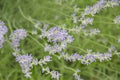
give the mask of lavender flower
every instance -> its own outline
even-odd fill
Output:
[[[96,29],[85,30],[84,28],[83,32],[85,36],[91,36],[96,35],[100,33],[100,30],[95,28]]]
[[[65,40],[66,40],[66,39],[68,35],[68,34],[66,30],[62,30],[58,27],[52,27],[54,28],[50,28],[47,33],[46,37],[47,37],[49,42],[52,42],[50,41],[55,42],[61,42]]]
[[[100,62],[107,60],[110,60],[112,56],[112,54],[110,53],[105,53],[103,54],[97,54],[96,57],[99,61],[100,59]]]
[[[0,48],[4,47],[3,46],[4,40],[4,36],[2,35],[0,35]]]
[[[56,44],[53,46],[46,44],[44,48],[45,53],[47,51],[49,51],[50,54],[54,54],[58,52],[61,52],[62,50],[62,48],[57,44]]]
[[[41,60],[37,63],[40,63],[38,64],[42,66],[44,64],[48,64],[46,63],[52,61],[51,58],[51,56],[45,56],[44,59],[39,59]]]
[[[110,7],[119,6],[119,0],[111,0],[107,1],[107,2],[105,6],[106,7]]]
[[[0,35],[3,35],[7,33],[8,31],[7,27],[6,27],[4,22],[0,22]]]
[[[76,53],[75,53],[71,55],[70,55],[66,53],[66,54],[62,52],[60,55],[59,57],[58,55],[58,59],[64,58],[64,60],[72,62],[81,61],[82,64],[86,64],[87,65],[92,63],[96,61],[97,59],[101,62],[106,60],[110,60],[112,56],[112,54],[108,53],[104,53],[104,54],[97,52],[98,53],[92,52],[91,50],[87,51],[91,53],[84,55],[80,55]],[[120,54],[118,52],[114,52],[117,54],[117,53]]]
[[[11,43],[10,43],[13,49],[13,50],[18,51],[20,51],[19,47],[20,45],[20,40],[23,40],[27,35],[27,34],[26,30],[22,29],[18,29],[11,33],[10,37],[9,35],[9,39],[11,40]]]
[[[50,72],[50,73],[52,77],[53,78],[57,80],[59,80],[59,79],[62,74],[61,74],[57,71],[54,70]]]
[[[120,24],[120,16],[116,16],[115,20],[114,18],[114,23],[116,24]]]
[[[49,67],[44,68],[43,66],[42,71],[43,74],[46,70],[47,73],[45,74],[49,74],[50,72],[50,71]]]
[[[76,73],[74,73],[73,76],[76,80],[84,80],[82,79],[81,79],[80,75],[79,75]]]
[[[82,25],[87,26],[88,24],[92,25],[93,24],[93,20],[95,19],[91,18],[83,18],[85,19],[81,18]]]
[[[93,16],[97,13],[101,11],[104,7],[106,3],[106,1],[105,0],[102,0],[98,1],[95,5],[91,6],[87,6],[83,13],[82,12],[82,17],[86,16],[84,15],[89,15],[89,14]]]
[[[51,78],[53,78],[57,80],[59,80],[59,79],[62,74],[61,75],[58,71],[52,70],[54,71],[50,71],[49,67],[44,68],[43,66],[42,71],[42,73],[46,72],[46,74],[50,74],[51,76]]]
[[[75,15],[77,14],[72,14],[71,17],[72,15],[73,23],[77,24],[75,23],[78,23],[78,18],[79,20],[78,16]]]
[[[58,52],[61,52],[63,49],[67,47],[67,43],[70,43],[74,40],[72,36],[68,35],[68,34],[66,30],[62,30],[61,28],[57,27],[52,27],[54,28],[50,28],[47,32],[47,28],[43,28],[42,33],[42,35],[40,37],[42,38],[47,37],[48,41],[49,42],[53,42],[53,45],[47,44],[46,43],[44,48],[45,52],[48,51],[49,51],[50,54],[54,54]]]
[[[31,66],[33,58],[31,55],[25,54],[27,55],[18,55],[16,56],[16,60],[20,65],[22,69],[22,71],[25,75],[25,77],[32,77],[29,75],[33,74],[30,72],[32,65]]]
[[[18,39],[19,41],[20,39],[23,40],[27,35],[27,33],[25,29],[19,29],[15,30],[14,32],[12,32],[10,36],[9,35],[10,40]]]
[[[91,63],[96,61],[96,57],[92,54],[86,54],[81,60],[82,65],[83,64],[87,64],[87,65]]]
[[[4,47],[3,46],[4,41],[5,43],[4,36],[7,32],[8,30],[4,23],[5,22],[0,22],[0,48]]]

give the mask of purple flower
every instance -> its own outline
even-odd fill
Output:
[[[13,50],[18,51],[20,51],[19,47],[20,45],[20,40],[23,40],[27,35],[27,34],[26,30],[22,29],[18,29],[11,33],[10,37],[9,35],[9,39],[11,40],[11,43],[10,43],[13,49]]]
[[[7,27],[6,27],[4,22],[0,22],[0,34],[3,35],[7,33],[8,31]]]
[[[57,80],[59,80],[59,79],[62,74],[61,74],[57,71],[54,70],[50,72],[50,73],[52,77],[53,78]]]
[[[4,36],[2,35],[0,35],[0,48],[4,47],[3,46],[4,40]]]
[[[106,7],[110,7],[119,6],[119,0],[110,0],[106,2],[108,3],[104,6]]]
[[[45,56],[44,59],[40,59],[40,61],[38,62],[40,65],[47,64],[47,62],[53,61],[51,60],[51,56]]]
[[[47,37],[48,41],[48,42],[52,42],[54,44],[52,45],[49,44],[45,45],[44,50],[46,51],[44,52],[49,51],[50,54],[54,54],[58,52],[61,52],[65,47],[66,49],[67,43],[70,43],[75,39],[71,36],[70,36],[66,30],[62,30],[61,28],[57,27],[50,28],[47,32],[46,26],[44,29],[43,27],[42,34],[40,37],[43,38]]]
[[[101,9],[103,9],[106,3],[106,1],[105,0],[102,0],[98,1],[95,5],[91,6],[87,6],[83,13],[82,12],[82,17],[86,16],[84,15],[89,15],[89,14],[93,16],[97,13],[101,11]]]
[[[24,55],[18,55],[16,56],[16,60],[20,65],[22,69],[22,71],[25,75],[27,77],[32,77],[29,75],[33,74],[30,72],[32,65],[31,66],[33,58],[31,55],[26,54]]]
[[[82,65],[83,64],[87,64],[87,65],[91,63],[96,61],[96,56],[95,58],[94,54],[86,54],[81,60]]]
[[[60,40],[60,42],[64,41],[67,37],[68,35],[67,31],[63,30],[62,30],[58,27],[54,27],[50,29],[49,28],[48,33],[50,33],[48,37],[47,35],[48,40],[51,41],[52,40],[54,42],[59,42]]]
[[[116,24],[120,24],[120,14],[118,17],[117,15],[115,19],[114,20],[115,25]]]
[[[96,57],[99,61],[100,59],[100,62],[107,60],[110,60],[112,56],[112,54],[111,53],[107,53],[101,54],[100,53],[96,55]]]
[[[0,48],[4,47],[3,46],[4,41],[5,43],[4,36],[7,32],[8,30],[4,23],[5,22],[0,22]]]
[[[69,57],[70,62],[71,61],[74,62],[82,59],[82,56],[78,55],[80,54],[75,53],[73,54]]]
[[[47,51],[49,51],[50,54],[54,54],[58,52],[61,52],[62,50],[62,46],[61,48],[58,44],[54,44],[53,46],[46,44],[44,48],[45,53]]]
[[[84,80],[82,79],[81,79],[80,75],[79,75],[76,73],[74,73],[73,76],[76,80]]]
[[[69,33],[65,30],[60,29],[62,28],[57,27],[52,27],[54,28],[50,28],[48,31],[44,31],[47,29],[44,30],[42,34],[44,36],[42,37],[47,37],[49,43],[50,42],[54,42],[52,43],[61,42],[67,40],[69,38],[73,39],[71,38],[73,37],[69,37],[71,36],[67,34]]]
[[[9,40],[20,39],[18,40],[22,39],[23,40],[27,35],[27,33],[25,29],[18,29],[13,32],[11,34],[9,38],[11,39]]]
[[[95,19],[91,18],[82,18],[84,19],[81,18],[82,25],[87,26],[88,24],[92,25],[93,24],[93,20]]]

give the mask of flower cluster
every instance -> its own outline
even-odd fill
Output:
[[[32,66],[32,62],[33,58],[32,55],[24,54],[26,55],[18,55],[14,56],[16,57],[16,60],[20,65],[22,69],[22,71],[25,75],[25,77],[31,77],[32,72],[30,72]]]
[[[43,67],[42,72],[46,72],[46,74],[50,74],[51,76],[51,78],[58,80],[61,78],[59,77],[63,74],[61,74],[57,71],[53,70],[54,71],[50,71],[49,67],[45,67],[47,68],[44,68]]]
[[[86,15],[90,15],[94,16],[95,14],[100,12],[104,7],[106,3],[106,1],[105,0],[102,0],[98,1],[95,5],[91,6],[87,6],[82,14],[82,18],[83,17]]]
[[[48,28],[49,25],[47,24],[44,25],[39,22],[36,22],[38,23],[34,25],[35,30],[32,31],[33,36],[34,35],[38,35],[39,34],[38,30],[41,30],[40,40],[41,39],[45,38],[43,39],[47,40],[47,41],[43,47],[44,47],[44,51],[46,52],[48,51],[50,55],[46,56],[45,56],[39,60],[31,55],[27,54],[22,55],[20,54],[14,54],[15,58],[16,56],[16,61],[19,63],[22,70],[22,71],[27,78],[31,77],[32,72],[31,71],[31,67],[32,69],[33,65],[39,65],[42,69],[42,73],[50,74],[53,79],[59,80],[61,75],[58,71],[54,70],[50,70],[50,69],[47,64],[47,63],[52,61],[52,59],[51,59],[53,55],[58,57],[58,59],[60,59],[62,58],[67,61],[71,62],[75,62],[79,61],[82,63],[80,64],[88,65],[98,60],[99,62],[111,60],[113,53],[119,55],[120,55],[120,52],[117,52],[117,49],[113,46],[109,47],[107,52],[103,53],[97,52],[92,52],[92,50],[87,50],[85,55],[81,55],[76,53],[69,55],[68,53],[64,53],[63,50],[64,49],[68,46],[66,45],[70,43],[74,40],[73,36],[69,35],[68,31],[78,32],[82,31],[85,36],[91,36],[100,33],[100,30],[95,28],[94,29],[90,28],[87,31],[86,27],[93,24],[94,18],[86,17],[88,15],[93,16],[98,13],[103,9],[109,7],[119,6],[119,0],[99,0],[95,5],[91,6],[87,6],[80,16],[81,16],[80,20],[78,14],[79,10],[79,7],[78,9],[76,4],[73,8],[73,12],[75,12],[71,15],[73,20],[73,24],[75,27],[71,29],[69,28],[68,27],[66,31],[66,23],[65,25],[63,25],[65,29],[64,30],[61,26],[57,26]],[[20,51],[20,40],[22,40],[26,38],[27,36],[27,31],[24,29],[18,29],[14,31],[13,31],[9,37],[10,43],[10,44],[15,52],[19,53]],[[8,31],[6,26],[5,26],[4,22],[0,22],[0,48],[2,48],[2,46],[5,40],[4,41],[4,36],[7,32]],[[81,71],[80,70],[76,71],[72,68],[64,66],[63,66],[74,72],[73,77],[77,80],[82,80],[79,74],[77,73]],[[120,23],[120,16],[117,16],[114,20],[115,25]],[[44,28],[42,30],[38,27],[40,26]],[[54,55],[56,53],[61,53],[60,54]],[[120,40],[117,41],[120,42]]]
[[[91,6],[87,6],[83,13],[82,12],[82,17],[84,17],[86,15],[92,15],[93,16],[98,13],[104,8],[109,7],[119,6],[119,0],[107,0],[109,1],[105,0],[102,0],[98,1],[95,5]]]
[[[4,41],[4,36],[7,32],[8,31],[7,27],[6,27],[4,22],[0,22],[0,48],[2,48],[3,44],[5,40]]]
[[[106,7],[110,7],[119,6],[119,0],[111,0],[107,1],[107,2],[105,6]]]
[[[92,25],[94,20],[93,18],[81,18],[82,25],[81,23],[81,25],[87,26],[88,24]]]
[[[20,40],[23,40],[27,35],[27,33],[25,29],[18,29],[11,33],[10,37],[9,35],[9,39],[11,40],[11,43],[10,43],[13,49],[13,50],[18,51],[20,51],[19,47],[20,45]]]
[[[48,64],[46,63],[52,61],[51,58],[53,57],[49,56],[44,56],[44,58],[39,60],[38,63],[38,64],[42,66],[44,64]]]
[[[46,44],[44,49],[46,50],[44,51],[49,51],[51,55],[52,54],[53,54],[61,51],[63,51],[61,50],[67,47],[67,43],[70,43],[74,40],[72,36],[70,36],[66,30],[63,30],[59,27],[53,27],[51,28],[47,31],[46,29],[48,28],[44,28],[42,31],[42,38],[45,38],[46,37],[48,42],[52,42],[53,44],[54,45],[48,44]]]
[[[112,54],[110,53],[102,53],[96,52],[98,53],[88,54],[87,54],[83,56],[84,55],[80,55],[76,53],[75,53],[71,55],[70,55],[66,53],[67,54],[61,53],[60,57],[59,55],[58,58],[59,59],[63,58],[67,61],[73,62],[77,61],[81,61],[82,64],[86,64],[87,65],[92,63],[96,61],[97,59],[101,62],[106,60],[110,60],[112,56]]]

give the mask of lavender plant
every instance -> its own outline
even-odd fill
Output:
[[[19,67],[21,68],[21,73],[27,78],[33,79],[34,71],[36,67],[40,69],[36,71],[39,73],[37,74],[41,73],[40,76],[43,76],[51,78],[53,80],[67,80],[66,75],[72,76],[71,80],[84,80],[84,75],[80,75],[85,71],[82,70],[84,66],[88,67],[95,64],[101,64],[105,62],[111,62],[110,60],[114,59],[114,56],[119,56],[120,54],[119,49],[115,48],[117,47],[111,42],[111,40],[116,42],[114,43],[120,43],[120,40],[118,35],[117,37],[110,35],[106,35],[104,34],[102,29],[98,27],[99,25],[95,27],[93,27],[96,21],[95,15],[96,17],[100,12],[108,9],[109,8],[115,8],[117,5],[119,8],[120,1],[118,0],[98,0],[94,5],[90,6],[86,6],[86,8],[81,11],[81,7],[72,4],[73,8],[70,10],[72,11],[69,15],[69,17],[65,17],[64,23],[54,24],[50,22],[38,20],[34,18],[25,16],[25,15],[21,8],[19,8],[19,10],[24,19],[32,25],[32,26],[33,27],[29,26],[32,30],[28,30],[27,28],[18,28],[15,30],[10,30],[13,32],[8,35],[9,39],[3,36],[8,32],[8,28],[12,26],[8,25],[8,27],[6,27],[4,22],[0,22],[0,49],[2,49],[3,45],[3,44],[6,40],[10,46],[12,50],[11,55],[14,56],[14,60],[19,63]],[[115,25],[120,23],[120,16],[115,16],[111,23]],[[56,2],[58,6],[64,4],[64,2],[68,2],[68,0],[64,1],[60,0],[61,1],[55,0],[55,4]],[[109,36],[109,40],[105,42],[100,41],[100,38],[107,37],[105,36]],[[25,41],[25,45],[22,45],[21,40]],[[24,46],[25,49],[21,49],[20,45]],[[94,48],[96,48],[99,50],[94,51]],[[77,42],[75,46],[74,45],[75,40]],[[96,45],[100,46],[98,47],[98,49]],[[102,51],[102,48],[106,48],[104,49]],[[34,45],[34,43],[38,43]],[[84,46],[86,47],[84,50]],[[45,78],[42,79],[45,80]],[[25,47],[28,46],[30,47]],[[98,79],[93,79],[96,80]]]

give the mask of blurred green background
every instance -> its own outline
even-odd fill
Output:
[[[9,29],[9,31],[6,36],[5,34],[6,39],[8,39],[9,34],[14,30],[17,28],[23,28],[29,31],[35,30],[34,29],[33,25],[34,26],[29,19],[25,19],[25,17],[35,19],[41,22],[50,24],[52,26],[60,25],[62,24],[66,24],[68,28],[73,27],[73,23],[71,21],[71,16],[70,16],[73,12],[73,6],[77,4],[80,9],[80,14],[87,5],[92,5],[98,1],[99,0],[0,0],[0,20],[5,22]],[[95,19],[94,23],[92,26],[88,26],[88,30],[90,27],[94,28],[98,28],[101,30],[101,34],[106,34],[103,36],[99,35],[91,37],[88,38],[78,33],[76,34],[69,33],[73,35],[75,39],[73,43],[68,45],[67,52],[70,54],[77,52],[80,54],[84,54],[78,47],[85,50],[90,49],[91,49],[96,52],[98,51],[103,52],[107,51],[107,47],[113,45],[118,49],[116,50],[120,51],[120,44],[117,43],[117,37],[120,36],[120,25],[116,25],[113,23],[113,19],[118,15],[120,15],[120,6],[117,7],[104,9],[98,14],[94,17]],[[60,80],[75,80],[71,75],[73,74],[72,71],[68,70],[61,66],[65,65],[72,68],[81,70],[80,74],[83,79],[86,80],[120,80],[120,60],[118,56],[113,56],[112,59],[113,60],[102,62],[101,63],[97,61],[87,66],[85,65],[80,64],[80,62],[71,63],[63,60],[58,60],[57,58],[53,58],[53,62],[48,63],[48,64],[52,70],[53,69],[60,71],[63,75],[62,79]],[[32,78],[30,79],[25,78],[18,63],[15,61],[15,57],[13,56],[12,55],[12,50],[7,42],[6,42],[3,47],[0,51],[0,80],[52,80],[49,75],[42,74],[40,66],[36,66],[32,68],[33,75],[32,73]],[[37,36],[32,37],[32,38],[28,36],[28,38],[23,41],[21,41],[21,48],[26,52],[31,54],[39,59],[46,55],[48,55],[48,53],[44,52],[43,48],[36,43],[33,38],[37,39],[40,42],[36,37]],[[110,37],[112,36],[116,37],[114,38]],[[24,16],[22,14],[23,12]]]

